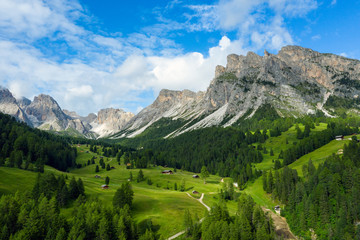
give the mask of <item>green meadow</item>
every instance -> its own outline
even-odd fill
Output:
[[[72,169],[67,173],[59,171],[49,166],[45,166],[45,172],[51,172],[57,175],[63,174],[67,175],[69,180],[72,176],[83,179],[86,194],[88,198],[99,198],[106,206],[111,206],[113,197],[116,191],[124,182],[128,181],[131,173],[133,177],[132,186],[134,191],[133,214],[135,221],[139,223],[151,220],[153,224],[158,230],[158,234],[165,238],[183,230],[183,215],[185,209],[189,209],[193,216],[197,215],[200,220],[207,209],[196,200],[185,193],[190,193],[194,198],[199,198],[201,193],[205,193],[203,202],[209,206],[219,202],[218,194],[222,188],[221,177],[212,175],[208,178],[206,185],[201,178],[193,178],[194,173],[190,172],[155,166],[142,170],[146,180],[141,182],[136,181],[140,169],[127,169],[124,164],[119,165],[116,159],[103,157],[104,162],[115,168],[108,171],[100,167],[100,154],[89,152],[89,148],[85,145],[76,145],[78,150],[77,163],[83,164],[81,168]],[[37,173],[14,168],[0,167],[0,174],[2,178],[0,184],[0,194],[7,194],[19,191],[31,190],[37,177]],[[278,158],[279,154],[297,141],[295,125],[277,137],[271,137],[262,144],[269,152],[263,155],[264,161],[253,166],[260,170],[268,170],[274,167],[274,160]],[[302,177],[302,165],[307,163],[311,159],[316,167],[329,156],[338,152],[348,140],[349,136],[342,141],[333,140],[328,144],[302,157],[288,166],[297,170]],[[262,176],[253,182],[249,182],[243,192],[252,196],[257,203],[270,209],[280,203],[273,200],[262,188]],[[231,214],[235,214],[237,210],[237,202],[228,200],[227,207]],[[72,207],[60,210],[64,216],[71,217]],[[102,189],[101,185],[105,184],[105,177],[110,177],[109,189]],[[327,124],[320,124],[311,132],[324,130]],[[174,174],[168,175],[162,174],[162,170],[174,170]],[[185,181],[185,191],[180,193],[179,189],[183,181]],[[92,157],[96,157],[95,164],[86,165]],[[96,165],[99,165],[99,172],[95,172]],[[271,148],[275,156],[269,156]],[[195,189],[199,194],[191,194]],[[101,178],[94,178],[98,174]],[[147,180],[151,179],[151,185]],[[305,127],[300,124],[301,129]]]
[[[206,208],[193,198],[189,197],[186,193],[192,194],[193,189],[199,192],[198,197],[200,197],[201,193],[205,193],[204,202],[210,206],[218,201],[216,194],[221,190],[221,177],[212,175],[208,178],[205,185],[203,180],[199,178],[193,178],[194,173],[178,170],[171,175],[161,174],[164,169],[175,170],[170,168],[156,167],[142,169],[146,180],[138,183],[136,180],[139,169],[126,169],[124,164],[118,165],[116,158],[103,158],[105,163],[110,165],[115,168],[108,171],[100,167],[100,171],[95,174],[95,168],[100,159],[100,155],[95,153],[89,152],[87,145],[78,145],[78,153],[77,162],[85,165],[94,155],[96,157],[95,163],[78,169],[72,169],[69,173],[62,172],[48,166],[45,167],[45,172],[51,172],[57,175],[63,174],[68,176],[68,180],[72,177],[83,179],[86,194],[88,198],[97,197],[106,205],[111,206],[113,197],[116,191],[124,182],[128,180],[131,172],[133,176],[132,186],[134,191],[133,210],[133,215],[136,222],[140,223],[144,221],[151,220],[154,226],[158,229],[158,233],[165,238],[183,230],[183,218],[184,210],[188,209],[193,216],[203,217]],[[36,173],[15,168],[0,167],[0,172],[2,179],[0,186],[0,194],[7,194],[19,191],[31,190],[38,174]],[[229,200],[228,207],[231,213],[235,214],[237,207],[237,203]],[[60,210],[67,217],[71,217],[72,207]],[[105,179],[108,175],[110,179],[109,189],[102,189],[101,185],[105,184]],[[180,193],[179,189],[183,179],[185,182],[185,191]],[[147,179],[151,179],[152,185],[147,184]],[[94,178],[98,174],[101,178]],[[175,183],[178,187],[175,191]]]

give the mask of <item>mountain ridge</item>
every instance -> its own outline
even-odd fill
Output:
[[[360,61],[339,56],[334,54],[320,53],[311,49],[298,46],[285,46],[276,54],[270,54],[265,49],[263,57],[249,51],[246,56],[231,54],[227,56],[227,63],[226,67],[218,65],[215,70],[215,76],[205,92],[196,93],[198,98],[193,98],[186,102],[182,99],[178,100],[179,91],[162,90],[154,103],[144,109],[130,121],[126,125],[120,134],[112,136],[111,138],[134,137],[140,134],[161,118],[184,119],[186,123],[181,127],[164,137],[176,136],[185,132],[205,127],[216,126],[228,127],[234,124],[242,118],[251,118],[261,106],[268,104],[273,107],[280,117],[298,117],[319,112],[328,117],[333,117],[337,114],[334,109],[328,106],[328,99],[336,97],[349,101],[356,102],[360,93]],[[353,104],[353,108],[358,108],[358,104]]]
[[[327,117],[334,117],[338,115],[338,109],[350,110],[354,108],[358,112],[360,108],[360,61],[328,53],[321,53],[308,48],[297,46],[285,46],[276,54],[270,54],[265,50],[264,55],[260,56],[253,52],[248,52],[245,56],[234,54],[227,55],[227,66],[216,65],[214,77],[211,81],[206,91],[194,92],[186,89],[181,91],[164,89],[160,91],[154,102],[135,115],[118,109],[109,108],[100,110],[97,115],[93,114],[83,117],[74,112],[62,110],[55,100],[47,95],[41,94],[32,101],[25,98],[16,100],[8,90],[0,87],[0,111],[7,113],[32,126],[46,130],[59,131],[74,129],[81,135],[92,138],[107,137],[112,139],[136,137],[164,118],[167,126],[173,121],[177,123],[163,137],[174,137],[186,132],[205,127],[218,126],[226,127],[238,124],[241,119],[251,119],[261,106],[268,106],[275,111],[279,117],[299,117],[311,114],[321,113]],[[162,126],[157,124],[157,128]]]

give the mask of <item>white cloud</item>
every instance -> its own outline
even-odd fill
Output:
[[[337,0],[332,0],[331,5],[335,5],[337,2]]]
[[[154,90],[155,95],[163,88],[178,90],[189,89],[194,91],[205,90],[214,76],[215,65],[225,65],[227,55],[231,53],[246,54],[247,50],[278,49],[287,44],[292,44],[293,40],[284,22],[284,16],[301,16],[316,7],[316,1],[308,0],[293,1],[277,0],[221,0],[216,5],[198,5],[186,6],[194,11],[194,15],[186,16],[188,20],[184,23],[163,19],[161,23],[145,28],[144,32],[125,35],[118,33],[113,36],[91,32],[76,24],[77,20],[87,17],[78,1],[62,0],[1,0],[0,5],[0,35],[8,38],[0,38],[0,84],[9,87],[17,97],[24,96],[31,98],[40,93],[50,94],[57,100],[62,108],[74,110],[83,115],[110,106],[127,108],[126,102],[142,102],[141,105],[145,105],[141,93]],[[219,40],[218,45],[209,49],[206,56],[197,52],[183,53],[180,45],[163,34],[182,29],[189,31],[237,31],[237,39],[231,40],[225,35]],[[52,43],[59,40],[76,52],[72,57],[66,55],[64,60],[59,60],[56,55],[49,54],[36,47],[33,42],[45,38]],[[264,9],[274,12],[269,17],[264,15]],[[172,8],[181,2],[173,1],[167,8]],[[134,106],[133,111],[139,111],[140,107]],[[55,50],[61,50],[61,46],[57,46]]]
[[[321,39],[321,35],[319,34],[315,35],[310,38],[314,41],[319,40]]]

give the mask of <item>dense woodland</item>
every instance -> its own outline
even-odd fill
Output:
[[[65,138],[58,136],[36,129],[30,128],[24,123],[19,123],[13,117],[0,113],[0,165],[5,165],[11,167],[16,167],[34,171],[43,172],[44,164],[52,166],[60,170],[65,171],[67,168],[75,166],[75,161],[77,152],[75,148],[72,148],[68,141]]]
[[[145,226],[135,224],[132,218],[131,207],[133,192],[129,183],[123,184],[115,194],[113,202],[114,207],[105,205],[97,199],[87,199],[84,191],[84,187],[81,179],[75,180],[75,178],[68,180],[63,176],[56,177],[52,174],[47,174],[39,176],[34,186],[33,190],[22,193],[17,192],[15,195],[3,195],[0,199],[0,240],[12,239],[16,240],[33,239],[59,240],[74,239],[85,239],[134,240],[138,239],[143,240],[155,240],[157,237],[153,232],[151,221]],[[59,212],[61,207],[65,207],[70,204],[74,205],[71,214],[72,217],[67,218]]]
[[[175,138],[149,142],[146,147],[153,150],[141,151],[139,154],[145,155],[143,161],[146,162],[148,158],[151,164],[174,167],[174,168],[183,169],[194,172],[200,172],[202,166],[206,166],[208,170],[211,174],[218,174],[221,176],[230,176],[237,180],[244,182],[257,177],[260,173],[251,169],[251,163],[256,163],[261,162],[263,158],[261,152],[253,148],[250,144],[258,141],[263,142],[268,138],[266,129],[262,132],[258,131],[254,133],[249,132],[245,133],[235,128],[214,128],[216,127],[198,130],[183,134]],[[150,159],[145,156],[151,156]]]
[[[274,228],[270,217],[264,214],[263,210],[254,201],[251,197],[243,193],[238,200],[238,210],[236,215],[231,217],[225,205],[221,203],[219,204],[215,204],[211,209],[209,213],[208,212],[200,226],[197,216],[193,216],[188,212],[186,212],[184,218],[184,225],[187,230],[187,236],[193,239],[220,240],[268,240],[275,239]]]
[[[280,200],[287,205],[282,213],[287,218],[292,230],[298,235],[310,239],[311,234],[310,229],[314,230],[319,239],[360,239],[360,225],[359,227],[360,216],[360,146],[355,136],[350,143],[344,146],[343,152],[343,156],[334,155],[328,159],[316,169],[311,161],[303,167],[304,178],[299,178],[296,171],[286,167],[281,170],[264,174],[263,179],[263,186],[265,191],[272,194],[273,197]]]
[[[332,121],[328,124],[327,129],[320,132],[316,132],[309,136],[310,131],[310,127],[307,123],[303,132],[297,127],[297,138],[301,140],[297,144],[283,152],[281,158],[283,158],[283,165],[288,165],[292,163],[302,156],[315,150],[316,149],[321,147],[333,140],[334,140],[335,136],[340,135],[350,135],[356,133],[359,131],[358,127],[350,127],[347,123],[342,120]]]

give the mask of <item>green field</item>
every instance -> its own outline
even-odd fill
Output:
[[[210,206],[218,200],[214,197],[221,189],[220,177],[211,175],[207,180],[207,185],[200,179],[192,178],[194,173],[177,170],[173,175],[164,175],[160,172],[166,168],[160,167],[154,167],[146,169],[142,169],[146,179],[150,178],[153,185],[148,185],[146,181],[138,183],[135,181],[140,169],[126,169],[125,165],[118,165],[115,158],[104,158],[105,164],[109,164],[116,168],[109,171],[100,168],[100,172],[95,173],[95,166],[99,163],[100,155],[88,151],[89,149],[84,145],[79,145],[78,152],[77,162],[83,164],[96,155],[95,164],[76,169],[72,169],[69,173],[64,173],[48,166],[45,167],[45,172],[52,172],[57,175],[66,174],[69,179],[73,176],[82,178],[84,184],[87,197],[96,197],[103,201],[105,205],[112,205],[112,199],[117,189],[123,182],[128,181],[131,171],[133,175],[132,187],[134,191],[133,212],[135,221],[139,223],[146,220],[151,219],[155,227],[159,228],[158,233],[165,238],[183,230],[183,215],[185,209],[189,209],[193,216],[197,215],[200,219],[204,214],[206,208],[194,199],[189,197],[186,192],[191,193],[194,190],[205,194],[204,202]],[[37,173],[14,168],[10,168],[0,167],[0,173],[3,179],[0,185],[0,194],[7,194],[19,191],[31,190],[36,180]],[[186,191],[182,192],[173,190],[176,182],[178,190],[183,179],[185,179],[185,183]],[[231,213],[235,214],[237,207],[237,203],[229,201],[228,206]],[[104,190],[101,187],[104,183],[106,175],[110,178],[109,189]],[[71,217],[71,208],[62,209],[62,213],[67,217]],[[95,174],[101,176],[101,178],[95,178]]]
[[[284,150],[293,145],[292,143],[300,140],[296,140],[296,134],[295,125],[287,131],[281,134],[281,136],[268,138],[263,145],[267,148],[268,152],[272,148],[274,152],[274,156],[270,156],[270,154],[263,154],[264,158],[263,162],[255,164],[256,168],[260,170],[267,170],[272,169],[274,165],[273,160],[277,159],[279,154],[281,150]],[[327,158],[333,154],[337,154],[339,149],[343,149],[343,145],[348,142],[351,136],[347,136],[341,141],[334,140],[310,153],[303,156],[293,163],[288,166],[291,168],[297,170],[299,176],[303,176],[302,171],[302,166],[308,163],[310,158],[316,167],[321,163]],[[274,207],[280,203],[271,199],[270,195],[265,192],[262,187],[262,176],[253,182],[248,184],[244,192],[252,196],[257,203],[270,209]],[[311,131],[321,131],[327,128],[325,123],[319,123],[321,124]],[[298,126],[303,130],[304,126],[300,125]],[[288,144],[286,144],[286,139],[288,140]]]
[[[151,179],[153,185],[148,185],[146,180],[139,183],[135,182],[140,169],[126,169],[124,164],[118,165],[116,158],[103,158],[105,163],[115,168],[109,171],[100,168],[100,172],[95,173],[95,166],[99,165],[100,154],[89,152],[89,148],[85,145],[76,145],[78,152],[77,163],[81,163],[83,167],[70,170],[67,174],[46,165],[45,172],[52,172],[57,175],[64,174],[68,175],[69,179],[73,176],[82,178],[87,196],[99,198],[105,205],[112,205],[112,199],[117,189],[122,183],[127,182],[131,172],[133,176],[132,186],[134,191],[133,216],[137,223],[151,219],[154,226],[159,229],[158,234],[165,238],[183,230],[183,215],[185,209],[189,209],[192,214],[201,218],[204,214],[206,208],[197,201],[186,194],[195,190],[206,195],[203,200],[205,204],[211,206],[219,201],[218,194],[222,186],[221,177],[212,175],[207,180],[205,185],[202,179],[191,178],[194,173],[178,170],[173,175],[164,175],[160,172],[166,168],[158,166],[142,169],[146,179]],[[0,186],[0,194],[7,194],[19,191],[31,190],[36,180],[37,173],[14,168],[1,167],[0,172],[2,179]],[[277,159],[281,150],[285,150],[297,142],[295,126],[277,137],[271,137],[262,145],[266,147],[269,153],[264,155],[264,161],[253,166],[260,170],[270,170],[274,165],[273,160]],[[297,170],[300,176],[302,175],[302,165],[307,163],[310,158],[316,166],[322,162],[330,155],[338,152],[348,140],[338,141],[334,140],[328,144],[302,157],[289,166]],[[262,176],[254,181],[249,183],[243,192],[252,196],[257,203],[271,209],[280,203],[273,200],[262,188]],[[237,210],[237,202],[228,200],[227,207],[231,214],[235,214]],[[101,189],[107,175],[110,179],[109,189]],[[60,211],[67,217],[71,217],[71,207]],[[326,124],[319,124],[312,132],[326,129]],[[179,192],[181,181],[185,180],[185,192]],[[95,163],[87,166],[87,161],[96,156]],[[270,156],[270,149],[274,151],[274,156]],[[174,190],[176,182],[178,190]],[[98,174],[101,178],[94,178]]]

